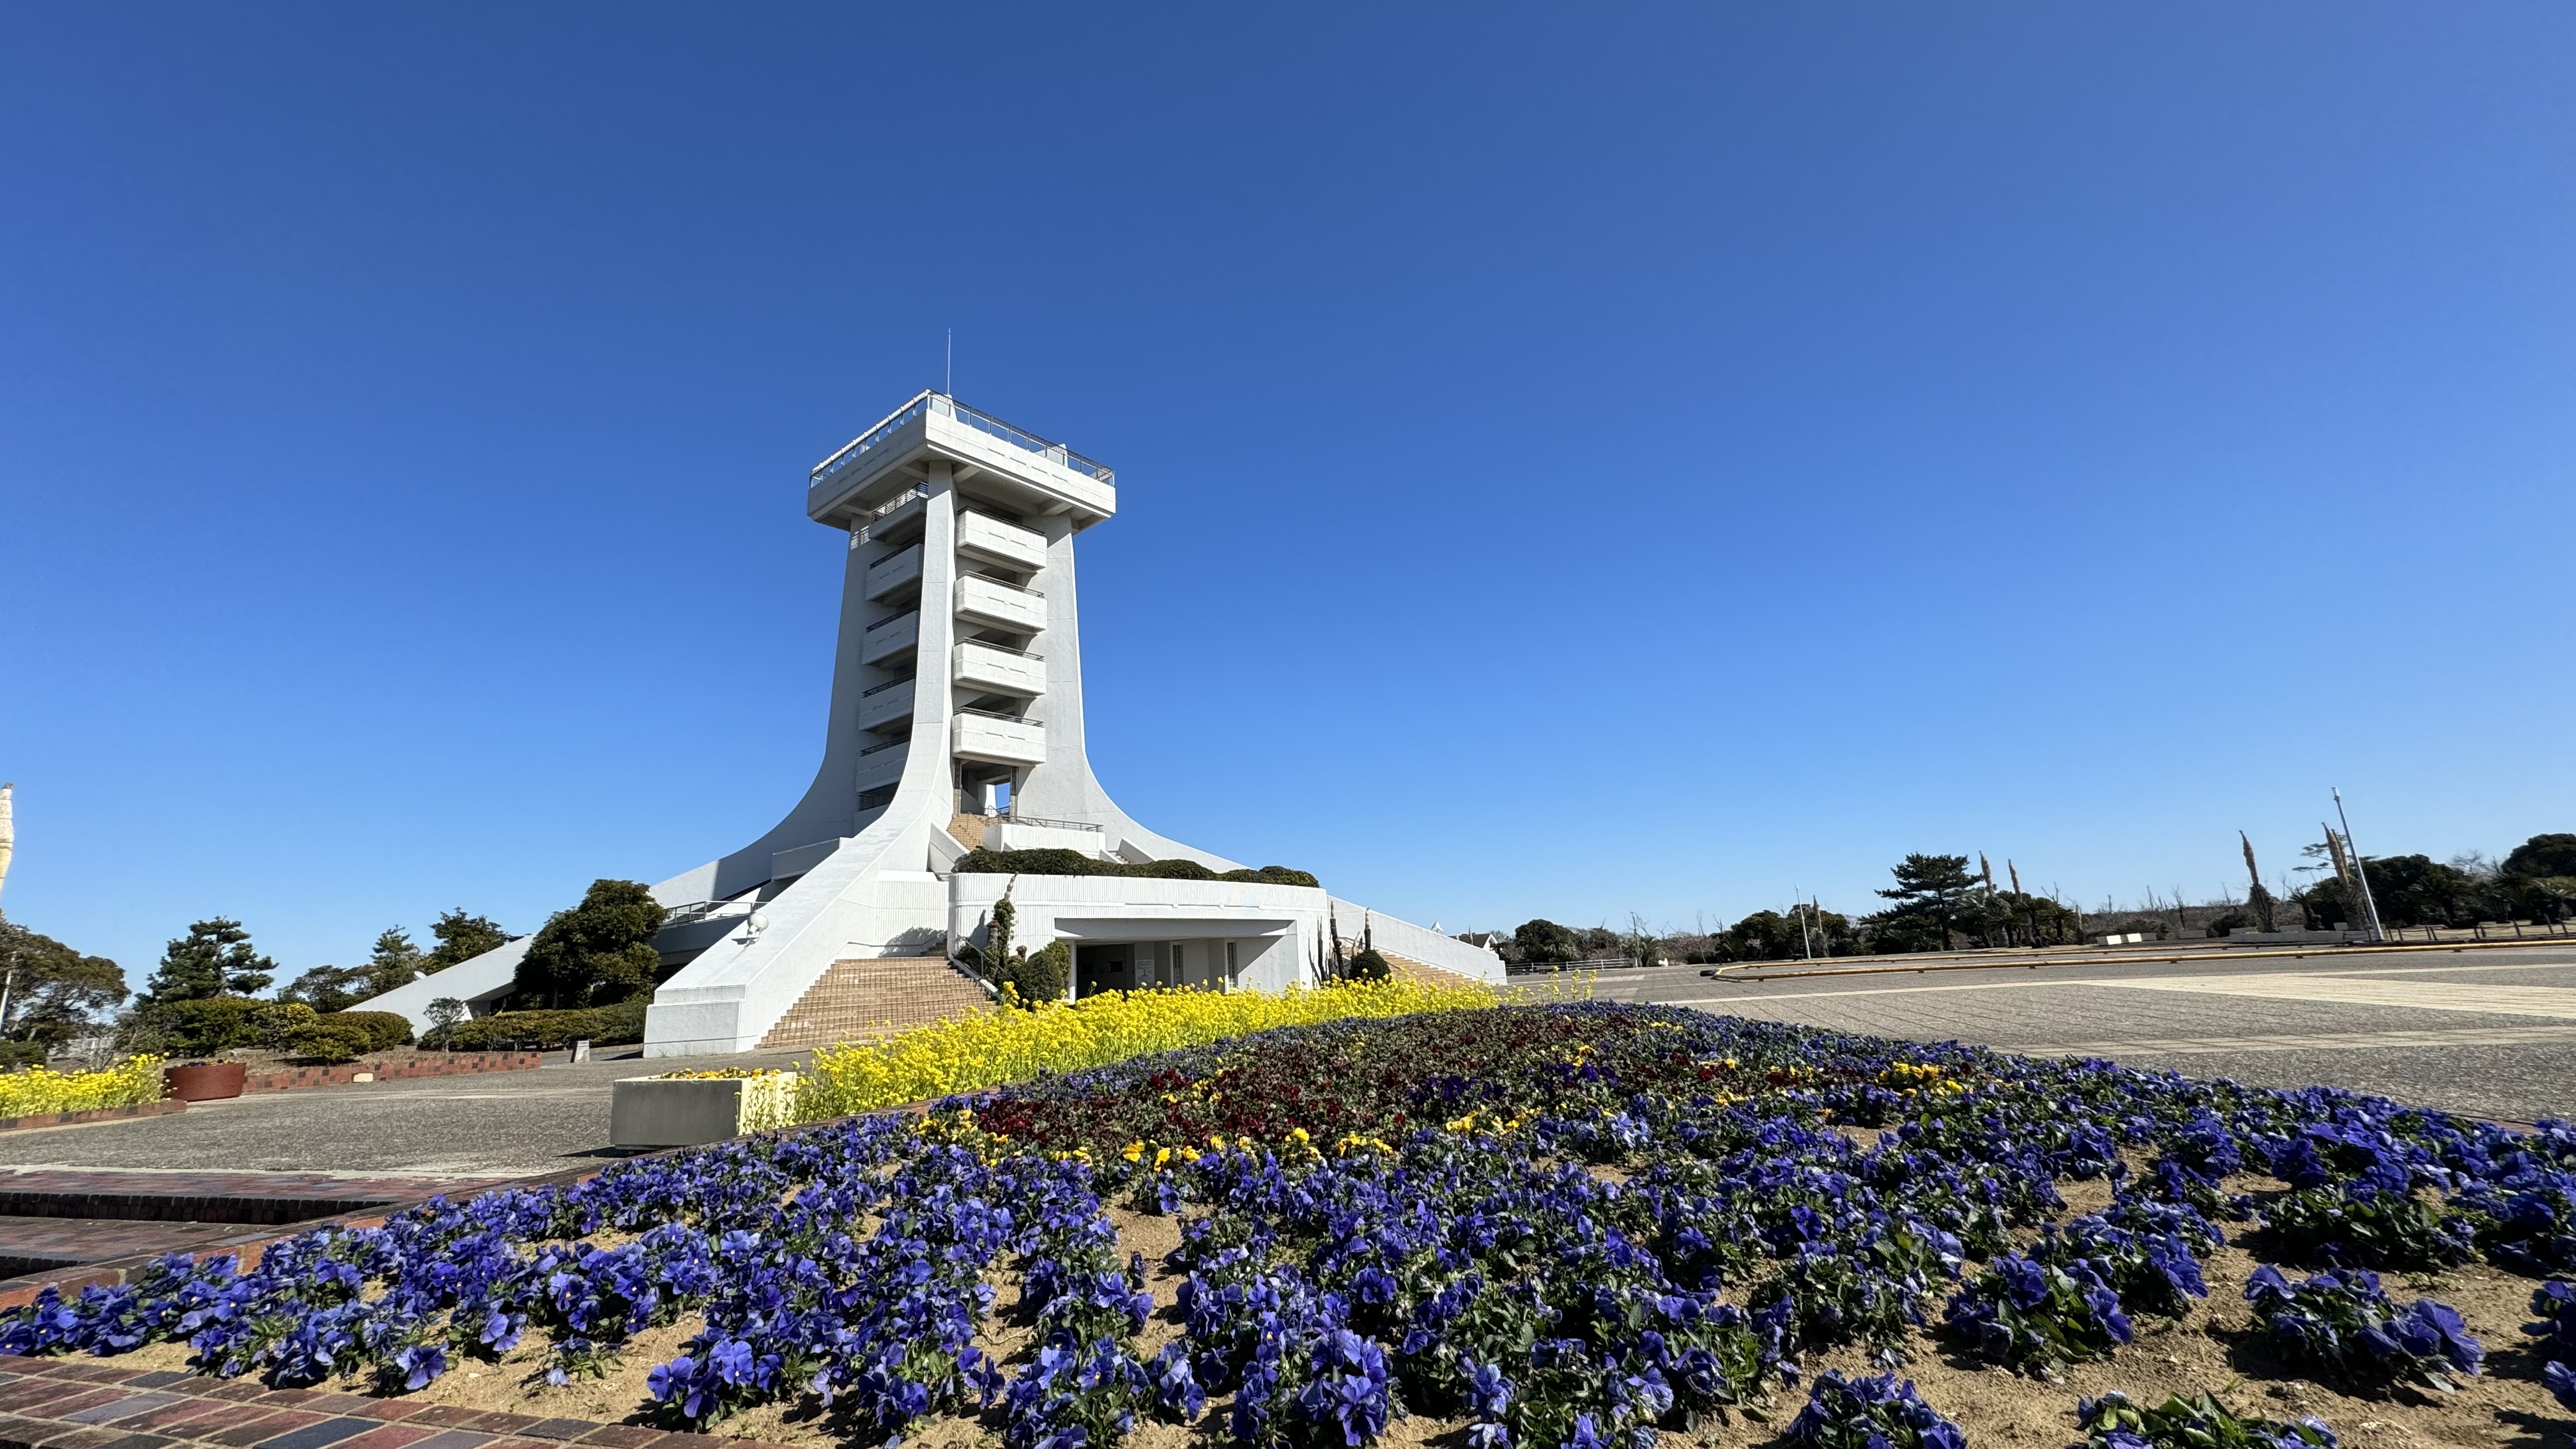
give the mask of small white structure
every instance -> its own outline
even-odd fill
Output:
[[[644,1077],[621,1079],[612,1085],[611,1134],[612,1146],[639,1149],[678,1147],[726,1140],[746,1133],[790,1125],[802,1078],[791,1071],[730,1078]]]
[[[926,390],[812,469],[806,513],[849,537],[837,659],[822,764],[805,797],[759,840],[653,887],[672,914],[655,945],[684,966],[658,989],[647,1017],[647,1056],[753,1050],[838,960],[945,955],[950,943],[980,939],[1006,887],[1019,916],[1014,941],[1033,949],[1061,937],[1076,950],[1075,991],[1180,983],[1277,988],[1311,978],[1335,934],[1352,943],[1366,930],[1383,950],[1459,975],[1500,982],[1504,967],[1492,950],[1364,910],[1319,889],[1254,883],[1097,876],[994,876],[950,869],[970,847],[1071,849],[1109,861],[1191,860],[1221,873],[1241,866],[1148,831],[1118,808],[1092,774],[1085,747],[1073,539],[1116,512],[1110,468]],[[425,1023],[429,1001],[452,996],[481,1011],[508,991],[524,939],[365,1003]]]

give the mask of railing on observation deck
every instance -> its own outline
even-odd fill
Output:
[[[1050,828],[1065,829],[1102,833],[1104,828],[1096,823],[1051,819],[1026,816],[1015,813],[1006,813],[997,818],[1003,822]]]
[[[869,451],[883,443],[908,424],[928,412],[938,412],[982,432],[1105,483],[1114,483],[1113,469],[1071,451],[1063,444],[1051,442],[959,403],[937,391],[925,390],[813,469],[809,481],[817,485],[848,470]]]

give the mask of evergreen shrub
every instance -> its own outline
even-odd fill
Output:
[[[177,1056],[203,1056],[257,1043],[254,1016],[274,1003],[237,995],[163,1001],[138,1007],[124,1031],[131,1046]]]
[[[1274,865],[1218,873],[1195,861],[1176,859],[1141,863],[1106,860],[1067,848],[996,850],[977,848],[960,857],[953,869],[960,873],[1080,876],[1113,876],[1139,878],[1217,880],[1320,888],[1320,882],[1310,872]]]
[[[344,1011],[324,1014],[317,1019],[322,1023],[358,1028],[364,1033],[364,1052],[383,1052],[411,1043],[413,1039],[413,1029],[408,1018],[399,1013],[379,1011]]]
[[[458,1021],[435,1031],[423,1044],[453,1051],[521,1049],[546,1050],[564,1048],[577,1040],[588,1039],[598,1046],[641,1043],[647,1002],[635,1001],[606,1007],[531,1011],[506,1011],[487,1017]]]

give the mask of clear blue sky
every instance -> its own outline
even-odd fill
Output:
[[[1099,775],[1142,820],[1232,857],[1310,867],[1344,893],[1429,924],[1727,920],[1803,888],[1856,911],[1904,851],[1986,852],[2085,902],[2236,882],[2239,827],[2283,870],[2342,785],[2366,850],[2444,855],[2576,827],[2569,547],[2576,539],[2576,14],[2559,5],[1121,7],[17,5],[0,17],[0,775],[20,785],[10,916],[143,971],[191,918],[237,915],[290,970],[360,958],[376,930],[461,904],[527,931],[598,875],[657,879],[749,840],[798,796],[817,761],[841,568],[839,538],[801,516],[804,469],[926,383],[954,326],[959,396],[1116,466],[1122,514],[1081,543],[1088,703]]]

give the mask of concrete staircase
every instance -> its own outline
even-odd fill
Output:
[[[909,1028],[993,1010],[993,1006],[980,985],[939,956],[847,959],[834,962],[760,1042],[761,1050],[785,1050],[881,1039]]]
[[[1491,989],[1487,984],[1466,976],[1429,965],[1378,947],[1380,955],[1386,958],[1394,975],[1398,978],[1438,987]]]

